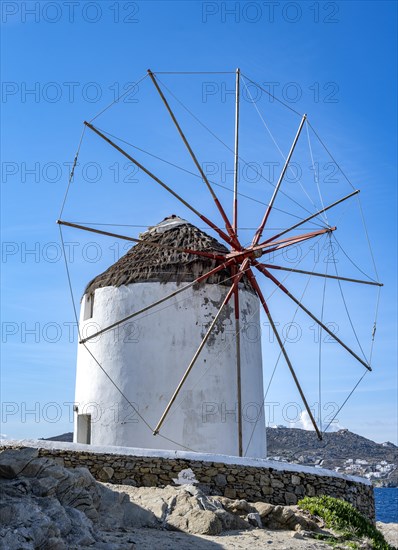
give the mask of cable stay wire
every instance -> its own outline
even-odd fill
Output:
[[[319,173],[316,169],[313,154],[309,131],[308,118],[306,121],[306,132],[309,150],[311,159],[314,176],[315,184],[316,182],[319,197],[322,208],[324,209],[325,207],[319,184]],[[328,213],[324,212],[325,222],[326,220],[327,225],[329,225],[327,214]]]
[[[297,115],[301,117],[302,117],[302,114],[297,111],[291,107],[291,106],[284,102],[257,83],[251,79],[246,75],[241,73],[241,74],[245,79],[253,84],[269,96],[271,97],[288,109],[293,112]]]
[[[241,79],[247,92],[249,96],[251,104],[253,105],[257,113],[275,146],[285,162],[287,158],[279,146],[270,129],[263,117],[247,86],[244,78]],[[305,189],[301,181],[301,179],[299,176],[298,182],[302,190],[307,197],[311,203],[315,210],[319,210],[318,206],[314,202],[309,195]],[[290,164],[288,168],[293,177],[296,174]],[[327,219],[323,212],[322,215],[325,219],[325,223],[327,224]],[[321,200],[322,207],[324,208],[323,200]],[[318,189],[320,193],[320,191],[318,185]]]
[[[374,323],[372,329],[372,334],[370,350],[369,357],[369,364],[371,367],[371,363],[373,356],[373,351],[377,326],[378,315],[380,300],[381,291],[381,287],[379,287],[377,297],[375,311]]]
[[[158,77],[158,81],[191,116],[207,131],[228,150],[232,153],[235,154],[234,150],[230,147],[220,138],[191,111]],[[245,166],[249,166],[259,177],[274,188],[277,186],[269,180],[259,172],[252,167],[248,162],[239,155],[238,158]],[[301,208],[307,213],[312,214],[312,212],[306,208],[293,198],[284,191],[280,190],[280,194],[282,194]]]
[[[360,349],[365,362],[369,364],[369,362],[365,354],[361,344],[354,326],[352,320],[346,301],[342,287],[341,280],[337,279],[340,292],[341,296],[347,316],[351,327],[358,345]],[[332,262],[334,265],[336,276],[339,277],[338,269],[337,266],[337,262],[333,258]],[[331,238],[329,233],[329,238],[331,244]]]
[[[128,88],[125,92],[121,94],[108,105],[104,108],[89,121],[91,123],[95,120],[116,103],[117,103],[125,96],[129,93],[131,93],[131,87],[128,87]],[[133,86],[138,86],[148,75],[146,72],[138,81],[133,83],[135,85]]]
[[[322,140],[319,135],[316,131],[312,124],[308,121],[308,124],[311,129],[314,133],[316,137],[337,167],[340,171],[344,178],[348,183],[352,189],[353,190],[355,190],[355,188],[351,182],[333,156],[330,151]]]
[[[153,71],[151,72],[155,75],[161,74],[170,75],[196,75],[215,74],[219,75],[222,74],[236,74],[236,71]]]
[[[362,205],[361,201],[359,197],[357,197],[358,202],[362,221],[370,253],[376,278],[379,282],[379,277],[377,268],[374,255],[373,249],[371,244],[367,226],[363,211]]]
[[[76,154],[75,155],[71,171],[69,177],[68,182],[64,196],[59,215],[59,219],[61,219],[69,192],[70,187],[74,177],[74,173],[77,163],[78,158],[80,151],[83,139],[85,133],[86,127],[87,126],[83,125],[83,129],[80,138]]]
[[[363,274],[366,278],[375,283],[381,284],[379,281],[371,277],[356,264],[344,249],[341,244],[333,233],[332,237],[335,241],[340,250],[342,251],[344,255],[355,268]]]
[[[326,432],[332,423],[333,423],[337,416],[346,404],[360,383],[369,371],[369,370],[365,369],[365,371],[362,375],[349,394],[330,421],[327,426],[326,425],[325,432]]]
[[[374,255],[373,249],[371,244],[366,221],[364,215],[361,200],[359,196],[357,198],[362,221],[368,245],[369,250],[373,265],[377,281],[380,282],[377,268]],[[307,121],[312,130],[317,138],[328,154],[352,189],[355,190],[355,188],[350,180],[341,167],[337,162],[332,154],[318,134],[313,126]]]
[[[150,228],[153,224],[131,224],[109,223],[93,222],[77,221],[71,220],[70,223],[92,226],[105,226],[124,227],[128,227],[140,229],[146,229]],[[238,227],[238,230],[243,231],[253,231],[257,230],[257,227]],[[273,227],[267,229],[274,231],[280,231],[286,228],[284,227]],[[197,225],[196,228],[203,230],[208,230],[208,226],[201,226]],[[313,229],[312,227],[304,227],[300,226],[300,230],[304,230],[309,231]]]

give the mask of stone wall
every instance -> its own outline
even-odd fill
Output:
[[[270,461],[217,456],[213,458],[224,458],[223,462],[211,460],[211,455],[199,455],[195,460],[195,453],[171,452],[166,453],[151,451],[146,453],[142,450],[123,448],[107,448],[106,452],[83,445],[36,441],[23,443],[11,442],[3,443],[3,447],[28,446],[38,448],[40,457],[50,457],[61,463],[66,467],[87,467],[97,480],[113,483],[147,487],[172,485],[181,471],[190,468],[193,472],[200,488],[208,494],[248,500],[250,502],[262,501],[274,504],[289,505],[296,504],[299,499],[305,496],[327,495],[343,499],[349,502],[370,519],[375,520],[373,488],[366,480],[337,474],[327,470]]]

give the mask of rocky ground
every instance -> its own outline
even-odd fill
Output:
[[[314,533],[328,533],[320,520],[301,511],[296,506],[276,506],[264,503],[249,503],[243,500],[234,500],[223,497],[209,497],[193,485],[186,485],[161,489],[155,488],[110,485],[96,481],[86,468],[67,469],[51,459],[38,458],[36,449],[24,448],[16,450],[6,450],[0,453],[0,549],[23,550],[39,548],[43,550],[74,550],[95,549],[101,550],[158,549],[183,550],[256,549],[277,547],[281,549],[322,549],[331,547],[313,538]]]

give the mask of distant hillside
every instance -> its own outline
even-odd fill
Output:
[[[319,466],[348,474],[366,477],[378,486],[398,486],[398,447],[389,442],[381,444],[376,443],[359,435],[346,430],[324,434],[324,441],[319,441],[314,432],[301,429],[282,427],[267,428],[267,443],[268,457],[273,459],[314,466]],[[52,437],[46,440],[61,441],[72,441],[74,435],[71,432]]]
[[[314,432],[300,429],[281,427],[267,428],[267,451],[270,458],[303,464],[320,466],[348,474],[366,477],[373,481],[375,485],[384,486],[398,486],[398,447],[389,442],[379,444],[347,430],[343,430],[324,434],[323,441],[319,441]]]
[[[51,441],[71,442],[73,441],[73,432],[68,432],[57,436],[55,436],[48,438],[42,438],[40,439]]]

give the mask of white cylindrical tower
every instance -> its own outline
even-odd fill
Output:
[[[238,392],[234,305],[233,298],[225,308],[157,436],[152,433],[231,285],[231,273],[224,269],[200,284],[189,289],[79,346],[77,364],[74,441],[96,445],[113,445],[143,448],[188,450],[237,456],[239,452],[238,441]],[[142,240],[117,262],[87,285],[81,304],[80,334],[84,338],[161,299],[215,267],[215,260],[174,251],[173,247],[224,253],[228,250],[216,240],[180,218],[171,216],[142,235]],[[244,277],[239,286],[241,330],[240,346],[241,366],[242,439],[244,456],[266,457],[259,300]]]

